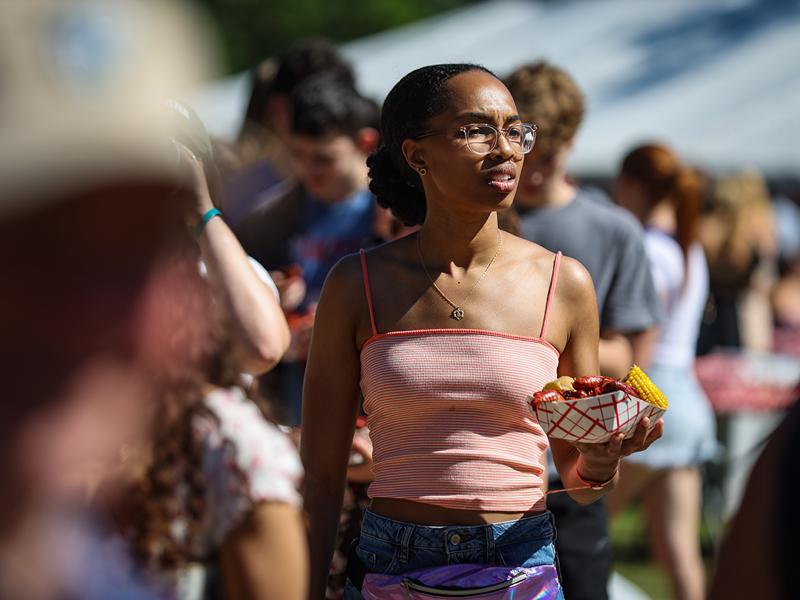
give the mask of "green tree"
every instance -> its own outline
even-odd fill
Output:
[[[344,42],[415,21],[467,4],[471,0],[288,0],[281,2],[266,0],[196,0],[207,9],[221,35],[229,69],[233,72],[248,68],[284,48],[297,38],[326,37],[337,42]]]

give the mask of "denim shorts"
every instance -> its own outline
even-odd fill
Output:
[[[422,568],[464,563],[529,567],[555,564],[555,529],[552,514],[548,512],[516,520],[476,526],[425,526],[393,520],[376,514],[367,509],[364,514],[360,536],[354,551],[367,573],[396,575]],[[349,581],[345,593],[345,600],[359,600],[362,596]]]

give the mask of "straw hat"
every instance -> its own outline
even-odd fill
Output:
[[[211,71],[216,48],[200,15],[173,1],[83,0],[1,0],[0,5],[0,216],[7,216],[51,202],[73,191],[122,180],[176,181],[178,177],[178,152],[173,142],[175,121],[164,107],[168,98],[179,98]]]

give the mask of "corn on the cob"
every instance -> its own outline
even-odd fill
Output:
[[[668,408],[668,403],[667,399],[640,367],[633,365],[626,377],[625,381],[638,392],[640,399],[664,409]]]

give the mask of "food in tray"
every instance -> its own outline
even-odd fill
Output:
[[[638,398],[662,408],[667,408],[667,399],[639,366],[633,365],[624,381],[604,376],[587,376],[576,378],[562,376],[546,384],[541,391],[533,394],[533,402],[546,402],[570,400],[586,398],[619,391]]]
[[[557,379],[547,383],[543,388],[542,391],[554,390],[559,392],[574,391],[574,387],[573,384],[575,380],[569,376],[562,376]]]
[[[663,409],[668,408],[668,401],[665,396],[639,366],[633,365],[626,378],[626,382],[636,391],[635,395],[640,398]]]
[[[646,416],[650,418],[652,428],[667,408],[667,400],[640,367],[634,365],[624,380],[601,376],[587,376],[576,378],[563,376],[545,385],[541,391],[532,394],[531,407],[548,436],[573,441],[600,443],[607,441],[614,434],[620,432],[625,433],[627,437],[633,434],[637,423]]]

